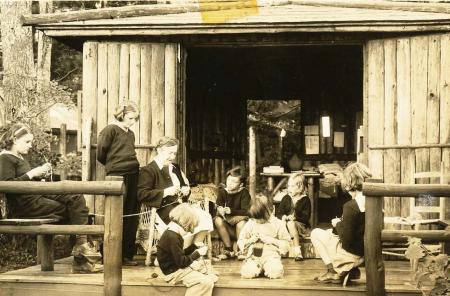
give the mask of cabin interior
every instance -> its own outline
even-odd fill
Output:
[[[259,175],[267,165],[281,165],[286,173],[294,169],[319,170],[319,164],[335,163],[343,168],[348,161],[356,161],[357,149],[357,128],[362,125],[363,95],[363,49],[361,45],[310,45],[306,46],[219,47],[192,47],[187,49],[186,90],[186,122],[187,170],[190,181],[194,183],[216,183],[225,181],[226,171],[236,165],[248,166],[248,128],[254,125],[256,135],[257,191],[264,191],[266,187],[265,177]],[[249,120],[251,113],[251,102],[267,102],[266,109],[282,103],[299,108],[287,119],[296,122],[286,132],[286,136],[280,140],[280,128],[270,122]],[[340,214],[346,197],[333,182],[331,173],[331,179],[321,179],[319,195],[319,222],[328,222],[330,218]],[[321,117],[330,117],[330,132],[328,137],[324,137],[324,127]],[[291,108],[285,113],[293,113]],[[325,190],[331,184],[331,190]],[[296,159],[293,164],[294,154]]]

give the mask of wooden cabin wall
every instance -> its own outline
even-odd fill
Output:
[[[82,115],[83,121],[93,117],[93,136],[92,141],[94,148],[100,131],[114,119],[113,114],[118,103],[125,100],[134,101],[140,108],[140,118],[131,130],[135,132],[137,157],[141,166],[146,165],[152,159],[152,150],[150,146],[156,142],[158,138],[164,135],[177,137],[180,130],[179,125],[185,121],[177,110],[180,105],[182,91],[178,88],[180,77],[184,73],[180,70],[183,55],[178,53],[180,47],[176,44],[150,43],[118,42],[104,42],[90,41],[83,44],[83,82]],[[92,159],[91,175],[94,180],[103,180],[105,176],[104,166]],[[95,203],[95,213],[103,213],[103,198],[96,198]],[[180,163],[185,163],[181,152]],[[94,149],[91,157],[96,157]]]
[[[385,183],[413,183],[413,173],[425,171],[439,171],[441,160],[445,165],[445,172],[450,172],[450,51],[450,34],[441,34],[369,41],[366,47],[366,54],[367,79],[365,79],[365,86],[368,98],[368,103],[365,107],[368,115],[368,137],[369,153],[368,164],[375,176],[383,178]],[[401,216],[406,217],[410,215],[409,200],[396,197],[389,197],[384,200],[385,216]],[[420,182],[430,182],[437,183],[437,180],[424,180]]]

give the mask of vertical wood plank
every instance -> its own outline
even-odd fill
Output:
[[[136,43],[130,43],[130,69],[129,92],[129,100],[137,104],[137,106],[140,106],[141,76],[141,59],[140,44]],[[140,127],[139,122],[135,122],[137,123],[131,127],[135,134],[135,138],[137,143],[139,143],[140,137]]]
[[[411,118],[411,142],[414,144],[425,144],[427,139],[426,132],[426,124],[427,120],[426,116],[427,106],[427,85],[428,81],[426,73],[427,73],[428,57],[428,36],[423,37],[413,37],[410,39],[411,65],[411,110],[412,111]],[[403,119],[399,117],[399,122]]]
[[[440,143],[450,143],[450,57],[448,53],[450,52],[450,34],[446,34],[441,36],[441,60],[440,89],[441,93],[440,108]],[[446,149],[448,152],[448,148],[444,148],[443,153]]]
[[[385,85],[384,92],[384,105],[385,109],[384,118],[384,144],[388,145],[397,144],[397,117],[396,119],[397,105],[397,41],[394,39],[384,41],[384,58],[385,74],[384,81]],[[384,152],[383,158],[384,164],[384,182],[391,183],[400,183],[401,179],[401,155],[400,150],[389,149]],[[384,200],[385,216],[392,217],[401,215],[401,199],[398,197],[385,197]],[[400,229],[399,225],[391,224],[387,224],[386,229]]]
[[[177,107],[176,105],[176,101],[177,63],[177,44],[165,44],[165,70],[164,74],[165,78],[164,88],[165,108],[165,114],[164,118],[165,120],[165,133],[167,136],[176,137],[176,111]]]
[[[41,265],[41,271],[54,271],[54,256],[53,241],[54,235],[50,234],[39,234],[41,235],[37,235],[37,245],[38,257],[40,261]]]
[[[122,269],[122,247],[123,225],[123,219],[117,219],[123,215],[123,193],[122,196],[111,196],[107,195],[105,198],[105,222],[104,245],[104,252],[103,256],[104,264],[104,295],[121,296]],[[122,181],[123,177],[109,176],[105,178],[108,181]]]
[[[363,126],[362,130],[363,138],[362,148],[362,152],[358,154],[358,162],[361,162],[369,167],[368,157],[369,153],[368,152],[368,131],[369,97],[368,99],[369,93],[369,62],[368,57],[369,45],[365,44],[363,48],[363,107]]]
[[[112,122],[114,119],[114,113],[119,101],[119,96],[120,74],[120,43],[108,42],[108,61],[107,65],[108,93],[108,112],[107,118],[108,122]]]
[[[397,58],[396,47],[397,43],[395,39],[385,40],[384,45],[385,73],[384,104],[385,108],[384,125],[384,144],[388,145],[397,144],[397,128],[396,123],[397,101],[397,72],[396,68],[397,64]]]
[[[427,128],[425,123],[427,122],[426,114],[427,108],[427,91],[428,77],[423,73],[427,73],[428,59],[428,36],[423,37],[411,37],[410,41],[411,61],[411,130],[411,142],[414,144],[424,144],[427,140]],[[430,171],[430,156],[428,148],[421,148],[415,150],[416,158],[416,172],[426,172]],[[429,179],[417,179],[415,183],[429,183]],[[423,218],[429,218],[430,215],[422,214]]]
[[[177,81],[178,81],[176,90],[177,98],[177,108],[178,112],[177,117],[177,136],[182,144],[179,150],[178,157],[178,162],[185,172],[187,169],[187,155],[186,122],[186,63],[187,51],[181,44],[177,44],[177,59],[178,63],[177,68]]]
[[[87,145],[83,154],[83,180],[93,180],[95,177],[95,165],[95,156],[93,155],[91,146],[93,135],[97,134],[97,85],[97,78],[98,70],[97,72],[98,52],[98,42],[89,42],[91,41],[83,43],[83,84],[82,107],[82,114],[83,122],[86,122],[86,127],[83,131],[87,131],[90,135],[82,135],[83,139],[85,139],[85,144]],[[86,203],[91,213],[95,213],[94,204],[94,196],[90,195],[85,195]]]
[[[440,81],[440,61],[441,57],[440,46],[440,35],[431,35],[428,40],[428,70],[427,113],[426,117],[427,123],[427,132],[426,130],[427,138],[427,143],[439,143],[439,115],[440,93],[439,85]]]
[[[156,143],[157,140],[165,134],[165,105],[164,90],[165,92],[164,81],[165,76],[164,74],[165,68],[165,63],[164,59],[165,53],[165,48],[164,44],[152,44],[151,74],[151,92],[152,122],[152,129],[151,133],[152,143]]]
[[[387,149],[384,154],[384,183],[400,183],[401,179],[401,155],[400,150],[396,149]],[[384,197],[384,201],[385,217],[395,217],[401,215],[401,201],[400,197]],[[385,229],[400,229],[400,225],[391,224],[387,224]]]
[[[450,52],[450,34],[446,34],[441,36],[441,57],[440,80],[440,143],[450,143],[450,57],[448,53]],[[450,148],[442,148],[442,160],[444,163],[444,173],[449,175],[450,171]],[[450,211],[450,202],[446,202],[446,217],[449,217]],[[449,182],[450,180],[448,179],[445,181]]]
[[[368,127],[369,145],[381,145],[384,141],[384,132],[379,127],[380,122],[384,122],[384,46],[382,41],[375,40],[368,42],[368,93],[368,107],[370,111],[368,114]],[[379,150],[371,150],[369,153],[369,166],[374,176],[381,179],[383,176],[383,152]]]
[[[108,69],[108,47],[107,43],[101,42],[98,46],[98,63],[97,74],[98,78],[97,97],[97,132],[94,137],[97,139],[102,129],[107,125],[108,121],[107,114],[108,116],[108,77],[107,73]],[[95,213],[100,214],[104,214],[104,195],[95,195]],[[105,167],[95,159],[96,173],[96,180],[104,180],[106,174]],[[96,224],[103,224],[103,217],[97,215],[96,220]],[[95,139],[95,143],[97,142]]]
[[[64,122],[60,127],[60,131],[59,148],[59,153],[63,156],[65,157],[67,153],[67,126]],[[60,174],[60,179],[62,180],[66,180],[67,178],[67,169],[63,169],[59,172]]]
[[[401,184],[413,184],[413,176],[415,169],[415,154],[413,149],[401,149]],[[410,216],[410,201],[414,200],[413,198],[409,201],[403,197],[402,203],[401,216],[406,217]]]
[[[119,76],[120,81],[119,86],[119,101],[127,101],[129,98],[129,78],[130,66],[129,61],[130,63],[130,58],[129,54],[130,48],[128,43],[121,43],[120,46],[120,62],[119,66],[120,70],[119,72],[120,78]]]
[[[82,150],[82,133],[83,127],[82,108],[82,92],[80,89],[77,93],[77,151],[81,152]]]
[[[152,49],[151,44],[141,44],[141,89],[140,112],[140,118],[139,122],[140,126],[140,132],[139,139],[141,144],[151,144],[151,127],[152,123],[151,100],[151,59]],[[151,152],[150,149],[146,149],[145,154],[146,155],[142,155],[142,161],[141,165],[144,165],[148,163]]]
[[[411,144],[411,103],[410,99],[411,83],[410,79],[411,75],[410,68],[410,40],[406,38],[397,40],[397,116],[398,144]]]

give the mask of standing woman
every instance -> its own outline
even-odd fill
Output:
[[[106,176],[123,176],[126,189],[124,198],[123,215],[136,214],[138,209],[137,194],[137,184],[139,169],[139,163],[136,156],[135,147],[135,136],[133,132],[130,128],[135,124],[139,117],[139,110],[135,103],[131,102],[124,102],[119,104],[114,113],[115,121],[108,125],[100,132],[97,145],[97,160],[105,166]],[[123,217],[123,236],[122,259],[123,265],[133,266],[137,265],[137,261],[132,261],[136,251],[135,241],[138,223],[138,216]]]
[[[174,163],[177,154],[179,142],[177,139],[169,137],[163,137],[156,143],[156,150],[157,154],[152,162],[142,168],[139,175],[138,190],[138,197],[140,201],[145,203],[151,207],[158,208],[157,213],[162,223],[158,223],[158,232],[162,233],[170,222],[169,212],[180,203],[187,201],[190,194],[189,182],[184,174],[178,165]],[[194,243],[198,245],[202,243],[208,232],[213,230],[212,218],[209,214],[198,208],[193,208],[200,222],[196,226],[192,235],[184,237],[184,246],[187,247]]]
[[[16,194],[8,194],[6,195],[10,216],[14,218],[55,218],[73,225],[88,225],[88,210],[83,195],[38,195]],[[27,154],[32,146],[33,136],[29,128],[24,125],[16,124],[9,127],[3,128],[0,137],[0,181],[27,181],[38,180],[47,174],[51,169],[51,165],[47,163],[41,166],[31,169],[30,164],[22,157]],[[98,272],[103,270],[103,266],[95,264],[101,257],[100,253],[96,252],[87,241],[87,235],[77,235],[75,244],[73,248],[72,255],[74,255],[73,270],[74,273],[83,273]]]

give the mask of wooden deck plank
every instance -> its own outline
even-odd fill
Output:
[[[285,278],[276,280],[270,280],[266,278],[248,279],[241,279],[239,273],[241,262],[233,260],[217,262],[212,263],[214,267],[219,273],[219,278],[214,291],[214,296],[223,296],[247,295],[250,291],[264,289],[264,295],[278,295],[281,291],[285,296],[296,295],[365,295],[365,272],[362,268],[362,279],[353,282],[351,286],[344,288],[338,285],[319,285],[313,280],[315,276],[324,272],[324,267],[320,259],[310,259],[299,263],[291,259],[284,259],[283,263],[285,267]],[[55,272],[40,272],[40,265],[0,274],[0,295],[25,295],[29,296],[40,295],[60,296],[85,294],[90,295],[102,295],[103,274],[71,274],[71,258],[66,258],[55,262]],[[171,296],[184,295],[185,288],[181,286],[174,287],[166,283],[159,268],[155,267],[146,267],[142,265],[135,267],[123,267],[123,295],[139,295],[143,293],[147,294],[164,295],[169,292]],[[387,295],[420,295],[409,282],[411,278],[408,261],[390,261],[385,262],[386,270]],[[153,273],[157,274],[157,278],[152,278]]]

